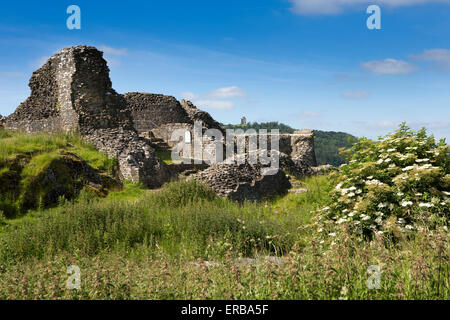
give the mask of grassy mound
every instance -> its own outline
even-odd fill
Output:
[[[111,179],[108,179],[108,175],[114,176],[117,172],[117,165],[116,161],[97,151],[92,146],[85,143],[78,137],[66,135],[32,134],[15,133],[0,130],[0,210],[4,216],[11,218],[30,209],[34,209],[40,206],[47,206],[56,203],[59,196],[64,196],[69,199],[75,197],[86,184],[82,175],[88,169],[102,173],[105,181],[111,183]],[[74,168],[78,168],[80,172],[74,172]],[[100,193],[105,190],[94,190]]]

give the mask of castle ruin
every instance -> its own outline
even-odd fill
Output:
[[[29,97],[17,107],[14,113],[7,117],[0,117],[0,125],[9,130],[20,130],[28,133],[43,132],[76,132],[98,149],[119,160],[120,178],[142,183],[149,188],[157,188],[173,177],[173,173],[163,161],[156,155],[155,146],[163,143],[169,150],[181,143],[191,143],[191,139],[194,135],[194,123],[201,121],[203,134],[210,129],[215,129],[225,136],[226,132],[208,113],[198,109],[189,101],[178,101],[173,97],[165,95],[133,92],[119,95],[113,88],[109,76],[109,69],[101,51],[89,46],[77,46],[64,49],[50,58],[43,66],[34,72],[29,82],[31,93]],[[279,134],[280,153],[304,164],[316,166],[312,130],[303,130],[290,134]],[[225,141],[207,135],[202,138],[204,151],[213,154],[218,146],[225,148]],[[172,133],[176,130],[182,130],[187,134],[180,140],[172,140]],[[192,154],[181,154],[182,157],[193,158]],[[267,189],[258,182],[258,189]],[[220,166],[215,166],[214,171],[217,176],[217,168],[225,168]],[[240,172],[233,169],[223,172]],[[247,175],[253,171],[246,168]]]

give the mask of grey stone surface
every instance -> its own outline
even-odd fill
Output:
[[[29,83],[31,94],[8,118],[0,118],[0,122],[6,129],[30,132],[50,131],[79,132],[83,138],[110,156],[118,159],[121,178],[141,183],[151,188],[159,187],[171,177],[171,171],[157,156],[151,145],[151,139],[160,140],[171,148],[186,141],[171,141],[173,130],[182,129],[194,138],[194,122],[202,121],[202,151],[203,159],[214,159],[216,147],[225,151],[224,140],[209,136],[204,136],[208,129],[218,129],[225,137],[225,132],[221,125],[212,118],[210,114],[195,107],[192,102],[183,100],[179,102],[173,97],[165,95],[133,92],[122,95],[113,90],[109,74],[109,69],[102,53],[92,46],[77,46],[63,49],[52,57],[40,68],[33,73]],[[247,199],[253,200],[284,191],[287,185],[284,175],[281,171],[272,176],[261,176],[258,166],[250,165],[231,165],[222,163],[205,170],[206,174],[198,173],[198,178],[209,182],[217,192],[238,200]],[[280,167],[295,176],[310,175],[310,167],[316,165],[313,134],[311,130],[302,130],[291,134],[279,134]],[[186,153],[180,154],[185,158],[197,158],[193,148]],[[270,147],[270,132],[267,148]]]
[[[151,130],[168,124],[181,123],[193,124],[193,123],[185,110],[181,105],[174,97],[156,94],[133,92],[124,94],[124,98],[131,113],[136,130],[139,132],[151,131]]]
[[[184,109],[188,115],[192,123],[196,121],[200,121],[202,122],[205,129],[216,129],[220,131],[223,135],[225,135],[225,131],[221,125],[217,121],[213,119],[209,113],[199,109],[191,102],[183,99],[181,101],[181,105]]]
[[[28,132],[51,131],[79,132],[84,138],[109,155],[118,158],[121,177],[135,182],[139,181],[151,188],[158,187],[168,179],[169,174],[165,166],[155,154],[148,141],[139,137],[134,127],[132,118],[127,106],[126,98],[114,91],[109,76],[109,69],[102,53],[93,47],[85,46],[77,46],[63,49],[57,54],[51,57],[41,68],[34,72],[30,80],[31,95],[6,119],[5,128],[13,130],[21,130]]]
[[[261,175],[261,165],[251,165],[247,162],[239,165],[235,164],[217,163],[205,170],[192,176],[194,180],[202,181],[208,185],[216,194],[241,202],[246,200],[253,201],[257,201],[268,197],[286,193],[291,186],[290,182],[282,170],[278,169],[273,175]]]

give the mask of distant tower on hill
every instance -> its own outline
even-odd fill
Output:
[[[246,125],[247,123],[246,117],[245,116],[241,118],[241,125]]]

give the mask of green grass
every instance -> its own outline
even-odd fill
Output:
[[[173,163],[171,155],[171,152],[165,151],[156,151],[156,154],[164,163],[169,164]]]
[[[124,191],[116,193],[105,199],[81,199],[77,202],[67,202],[59,207],[39,212],[17,221],[8,221],[0,233],[0,299],[49,299],[53,298],[74,299],[329,299],[449,299],[448,233],[434,233],[429,230],[401,238],[394,244],[383,238],[367,242],[343,232],[333,245],[324,247],[314,237],[314,230],[308,227],[312,217],[311,210],[326,203],[328,186],[326,175],[302,181],[312,190],[308,193],[257,203],[238,204],[215,196],[205,187],[195,182],[173,182],[156,191],[147,191],[127,183]],[[65,290],[66,268],[74,263],[82,269],[82,290]],[[378,265],[382,270],[381,290],[370,290],[366,287],[367,269],[371,265]],[[238,266],[235,261],[241,257],[261,257],[261,262],[254,265]],[[264,256],[278,256],[284,259],[284,265],[273,265],[263,260]],[[208,267],[205,261],[216,261],[218,266]]]
[[[400,234],[395,240],[381,236],[368,241],[352,234],[344,228],[332,240],[322,244],[312,223],[316,216],[315,210],[329,204],[334,177],[323,175],[299,181],[310,190],[303,194],[293,194],[256,203],[245,202],[241,204],[217,197],[207,188],[199,183],[182,181],[168,183],[159,190],[145,190],[142,186],[126,182],[122,191],[110,192],[107,198],[101,199],[84,192],[74,201],[62,201],[57,207],[30,211],[27,215],[5,220],[0,214],[0,299],[445,299],[450,299],[449,260],[449,230],[431,228],[425,224],[419,231]],[[73,137],[43,135],[39,138],[0,131],[1,147],[9,152],[2,159],[10,159],[21,152],[31,155],[23,172],[24,177],[32,177],[61,150],[73,150],[98,168],[108,168],[111,164],[106,157]],[[81,290],[66,290],[67,268],[72,264],[81,268]],[[373,291],[367,288],[367,268],[373,264],[381,269],[381,288]],[[283,258],[283,265],[272,264],[264,260],[268,255]],[[256,258],[257,263],[245,265],[237,263],[243,258]],[[10,168],[4,165],[0,170],[0,178],[10,174]],[[0,201],[6,206],[11,203]]]
[[[93,167],[111,174],[116,164],[116,160],[108,158],[106,154],[99,152],[91,145],[82,141],[80,137],[76,135],[58,134],[27,134],[16,132],[5,131],[0,129],[0,166],[4,166],[6,161],[14,159],[18,155],[27,155],[32,156],[45,153],[50,153],[63,150],[69,152],[75,153],[82,158]]]
[[[59,159],[62,152],[71,152],[81,157],[91,166],[103,172],[113,175],[117,173],[117,160],[109,158],[103,153],[99,152],[92,146],[82,141],[80,137],[76,135],[58,134],[27,134],[16,132],[8,132],[0,129],[0,211],[3,211],[4,215],[9,218],[14,217],[20,214],[25,214],[28,209],[32,209],[39,205],[40,199],[44,191],[36,182],[37,177],[46,170],[53,161]]]

